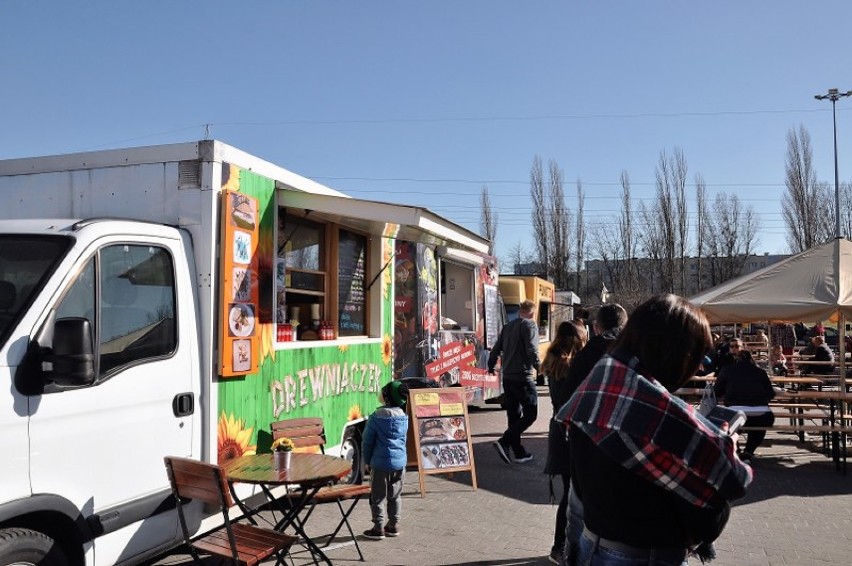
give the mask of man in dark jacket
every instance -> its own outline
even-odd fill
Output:
[[[598,310],[593,323],[594,335],[573,359],[567,372],[565,379],[561,380],[559,389],[557,393],[560,404],[564,404],[576,390],[592,369],[608,350],[627,321],[628,315],[624,308],[619,303],[603,304]]]
[[[501,458],[507,463],[511,463],[509,452],[511,448],[516,463],[530,462],[534,457],[521,445],[521,434],[531,426],[537,417],[537,392],[534,371],[539,371],[540,361],[538,350],[538,329],[533,319],[535,304],[528,300],[520,304],[519,317],[504,326],[490,353],[488,361],[488,372],[493,374],[498,358],[502,357],[501,365],[504,394],[503,404],[507,414],[508,427],[499,440],[493,444]]]

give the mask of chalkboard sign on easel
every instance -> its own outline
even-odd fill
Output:
[[[362,335],[366,334],[365,325],[366,304],[365,285],[366,237],[359,235],[341,229],[339,238],[338,263],[339,270],[338,281],[338,302],[339,310],[338,331],[341,336],[351,336]]]
[[[462,471],[471,471],[473,489],[477,490],[477,485],[468,413],[464,388],[442,388],[411,389],[409,394],[410,434],[413,440],[413,451],[409,451],[409,464],[417,467],[419,475],[421,497],[425,497],[425,475],[452,473]]]

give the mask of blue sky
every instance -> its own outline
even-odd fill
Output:
[[[852,90],[848,37],[852,3],[836,0],[813,3],[787,1],[735,2],[616,1],[298,2],[145,1],[35,2],[0,2],[0,101],[0,159],[199,140],[210,123],[211,136],[356,197],[425,206],[478,232],[480,189],[487,185],[498,217],[497,254],[502,257],[517,241],[530,250],[529,171],[534,156],[557,161],[563,171],[568,205],[575,207],[575,180],[584,182],[587,228],[618,215],[621,171],[629,172],[635,199],[652,197],[659,153],[681,148],[688,162],[690,184],[700,172],[711,196],[718,191],[735,193],[761,215],[760,252],[787,252],[779,202],[784,190],[786,132],[802,123],[810,132],[819,179],[834,183],[831,104],[812,97],[832,87]],[[852,177],[852,97],[837,103],[841,182]]]

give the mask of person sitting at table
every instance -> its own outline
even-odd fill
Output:
[[[362,446],[362,454],[370,476],[371,493],[369,500],[374,527],[362,533],[367,539],[380,540],[387,536],[394,537],[400,535],[399,522],[401,511],[401,495],[407,458],[406,441],[409,420],[405,408],[408,396],[408,387],[403,381],[393,380],[381,388],[378,398],[382,404],[368,419],[363,435]],[[384,525],[384,508],[386,503],[388,523]]]
[[[770,352],[769,358],[770,366],[775,376],[788,376],[788,369],[786,363],[786,357],[783,353],[781,345],[773,345]]]
[[[716,351],[716,357],[714,366],[714,370],[717,376],[722,368],[734,362],[738,354],[743,348],[743,343],[739,338],[733,337],[726,342],[721,344]]]
[[[826,362],[832,362],[829,364],[814,365],[810,371],[811,373],[820,374],[831,374],[833,370],[834,354],[825,342],[824,336],[817,335],[812,338],[813,352],[813,361]]]
[[[769,347],[768,337],[763,329],[758,329],[756,332],[756,342],[760,343],[759,347],[764,349]]]
[[[776,395],[766,371],[756,366],[750,352],[743,349],[738,354],[735,362],[727,366],[718,374],[714,388],[716,396],[724,406],[741,411],[747,415],[745,426],[764,427],[771,427],[774,423],[775,418],[768,404]],[[747,431],[746,445],[739,458],[745,461],[751,461],[757,448],[761,445],[766,435],[766,430]]]

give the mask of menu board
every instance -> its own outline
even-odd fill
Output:
[[[222,191],[222,222],[221,283],[219,349],[220,354],[219,371],[220,376],[237,376],[256,372],[258,367],[258,336],[257,321],[259,298],[257,275],[258,215],[258,204],[256,199],[233,191]]]
[[[470,471],[472,476],[472,486],[475,491],[477,486],[465,391],[462,387],[411,389],[409,393],[409,409],[411,417],[410,433],[413,438],[414,450],[409,455],[410,464],[416,465],[419,471],[421,496],[425,498],[425,476],[430,474],[449,473],[460,471]]]
[[[491,285],[484,285],[485,317],[485,348],[491,349],[499,336],[500,327],[498,290],[497,286]]]
[[[338,303],[339,311],[338,330],[340,335],[345,336],[362,335],[366,334],[365,324],[366,306],[365,284],[366,258],[366,249],[367,239],[363,236],[340,229],[338,257]]]

